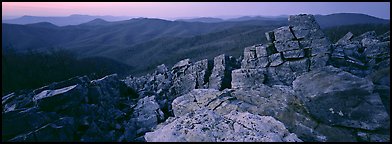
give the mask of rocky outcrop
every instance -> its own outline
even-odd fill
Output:
[[[214,58],[214,64],[211,75],[209,79],[208,88],[220,90],[222,90],[226,88],[231,88],[231,72],[232,70],[237,68],[238,67],[237,64],[236,59],[230,56],[226,56],[223,54]]]
[[[389,66],[390,60],[389,61],[390,53],[390,41],[384,36],[377,37],[375,31],[370,31],[354,38],[351,32],[348,33],[335,44],[333,46],[333,51],[331,55],[331,64],[335,66],[351,73],[358,76],[364,77],[370,74],[372,71]],[[383,34],[385,35],[389,33]]]
[[[139,100],[136,107],[134,109],[133,116],[136,120],[136,125],[138,129],[137,132],[137,134],[143,134],[148,131],[149,131],[160,122],[164,120],[164,114],[160,109],[158,104],[156,103],[154,95],[150,97],[146,97],[142,99]]]
[[[390,70],[390,32],[388,32],[379,36],[374,31],[370,31],[356,37],[350,32],[348,33],[336,43],[333,46],[333,52],[330,61],[332,65],[343,70],[360,77],[366,78],[370,80],[374,83],[374,92],[379,94],[384,105],[387,110],[388,114],[390,113]]]
[[[329,66],[319,70],[310,72],[299,77],[293,82],[293,88],[302,99],[311,114],[324,123],[332,125],[339,125],[348,127],[359,128],[367,130],[374,130],[382,128],[389,128],[389,117],[381,100],[378,93],[373,93],[374,86],[372,82],[366,79],[357,77],[349,73],[333,67]]]
[[[251,46],[244,49],[244,56],[237,59],[223,54],[211,59],[205,59],[193,62],[189,59],[181,60],[170,68],[163,64],[156,67],[155,72],[139,77],[129,76],[121,81],[115,73],[97,80],[90,80],[87,76],[73,78],[60,82],[56,82],[38,89],[18,91],[2,97],[2,141],[165,141],[266,141],[287,142],[300,141],[333,142],[357,142],[390,141],[390,107],[390,56],[389,33],[377,36],[375,32],[368,32],[358,36],[348,33],[335,44],[331,44],[320,29],[313,16],[302,14],[289,17],[289,25],[265,33],[268,43]]]
[[[254,46],[245,48],[241,68],[250,69],[264,69],[265,79],[266,79],[264,83],[270,85],[280,84],[291,85],[292,81],[298,76],[308,71],[322,67],[326,65],[329,58],[329,56],[331,45],[330,41],[325,36],[313,16],[308,15],[289,16],[289,26],[285,26],[266,33],[266,37],[269,42],[268,44]]]
[[[128,88],[118,79],[117,75],[110,75],[100,79],[91,81],[82,76],[83,81],[79,81],[80,77],[57,83],[29,92],[21,94],[14,93],[3,99],[3,107],[8,107],[3,113],[2,124],[3,140],[10,141],[123,141],[124,130],[137,125],[126,125],[131,116],[127,114],[133,111],[133,106],[136,102],[129,98],[136,97],[133,93],[129,93],[132,89]],[[133,138],[128,136],[128,140],[134,140],[136,135]],[[58,88],[59,84],[64,87]],[[15,127],[16,124],[21,127]]]

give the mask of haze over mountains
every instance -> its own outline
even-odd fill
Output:
[[[17,24],[2,24],[2,42],[3,51],[10,47],[17,51],[24,51],[28,50],[41,51],[45,51],[49,49],[57,48],[69,50],[76,53],[80,57],[88,57],[101,56],[113,59],[118,61],[136,67],[135,71],[145,71],[148,66],[155,67],[158,63],[167,62],[171,64],[187,57],[197,59],[212,57],[223,52],[224,53],[239,56],[242,52],[241,48],[265,41],[264,34],[265,32],[286,24],[288,19],[283,16],[277,17],[270,17],[250,16],[228,19],[207,18],[185,19],[172,21],[160,19],[144,18],[135,18],[127,20],[117,21],[125,18],[106,16],[95,18],[98,16],[74,15],[67,17],[22,17],[9,22],[27,23],[38,22],[37,23],[21,25]],[[330,27],[344,25],[371,23],[384,24],[390,21],[362,14],[351,14],[341,13],[323,16],[317,14],[316,19],[322,27]],[[91,19],[93,20],[78,25],[60,26],[55,26],[79,23]]]
[[[102,19],[106,21],[117,21],[128,20],[136,17],[132,16],[95,16],[74,14],[69,16],[63,17],[54,17],[56,16],[51,17],[31,16],[24,16],[17,18],[12,19],[2,20],[3,23],[18,24],[27,24],[43,22],[49,22],[58,26],[77,25],[91,21],[95,19]],[[351,13],[335,13],[337,14],[323,15],[315,15],[316,20],[319,22],[321,27],[328,27],[340,25],[356,24],[363,23],[385,23],[389,21],[389,20],[379,18],[363,14]],[[198,22],[211,23],[215,23],[227,21],[237,21],[260,20],[278,20],[287,21],[287,15],[282,15],[278,16],[239,16],[230,18],[214,17],[204,17],[186,18],[182,18],[176,19],[173,21]],[[169,18],[164,20],[170,20]]]
[[[27,24],[44,22],[48,22],[58,26],[75,25],[76,25],[88,22],[98,18],[103,19],[107,21],[117,21],[126,20],[134,17],[129,17],[121,16],[123,17],[115,16],[97,16],[83,15],[75,14],[73,15],[62,17],[58,17],[54,16],[52,17],[32,16],[23,16],[18,18],[5,20],[2,20],[3,23],[18,24]]]

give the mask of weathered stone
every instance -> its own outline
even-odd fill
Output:
[[[288,62],[290,69],[291,67],[292,72],[297,72],[301,73],[309,71],[310,65],[310,60],[308,59],[299,59],[301,60],[289,61]]]
[[[347,34],[340,39],[338,40],[336,44],[345,45],[349,43],[350,43],[351,39],[353,38],[353,34],[350,32],[347,33]]]
[[[268,53],[272,53],[270,52],[268,52],[268,50],[266,46],[262,45],[257,45],[259,46],[246,47],[244,50],[244,58],[241,62],[241,68],[252,68],[250,69],[258,68],[267,67],[269,63],[268,58]]]
[[[277,54],[274,54],[268,57],[270,62],[270,66],[277,66],[283,63],[283,60],[280,53],[275,53]]]
[[[269,61],[268,57],[260,57],[254,60],[242,61],[241,68],[254,69],[259,68],[263,68],[268,66],[269,65]]]
[[[372,44],[367,45],[367,47],[365,49],[364,53],[367,57],[374,58],[382,57],[382,55],[388,55],[385,57],[389,57],[390,55],[390,41],[386,41],[388,42],[383,42]]]
[[[300,49],[299,50],[295,50],[285,51],[283,53],[283,57],[287,59],[294,59],[301,58],[305,57],[305,53],[304,50]]]
[[[257,58],[256,48],[255,46],[252,46],[244,48],[244,59],[242,60],[252,60]]]
[[[211,75],[209,79],[209,84],[208,88],[222,90],[226,88],[230,88],[231,86],[230,81],[231,83],[231,71],[232,69],[238,67],[236,66],[233,67],[234,64],[235,66],[236,60],[232,57],[227,57],[223,54],[214,58],[214,67],[213,67]]]
[[[208,61],[207,59],[196,62],[192,66],[191,64],[187,65],[187,66],[184,70],[178,71],[174,74],[176,75],[173,79],[173,88],[176,93],[176,95],[181,95],[186,93],[196,88],[207,88],[208,86],[207,80],[206,80],[208,68]],[[187,63],[189,63],[188,60]]]
[[[299,73],[293,71],[290,65],[289,61],[286,61],[286,62],[276,67],[275,68],[275,72],[277,79],[283,83],[281,84],[287,85],[291,85],[292,81],[297,77]],[[270,68],[272,68],[271,66]]]
[[[294,26],[296,27],[292,27],[291,30],[297,40],[304,40],[305,38],[309,38],[310,36],[311,28],[303,26]]]
[[[316,21],[313,15],[304,14],[300,14],[298,15],[293,15],[289,16],[288,21],[290,26],[297,27],[303,27],[309,29],[320,29],[320,27]]]
[[[321,54],[317,55],[308,59],[310,59],[310,70],[313,70],[326,66],[329,59],[329,56],[326,54]]]
[[[176,95],[180,95],[186,93],[190,91],[196,87],[196,77],[195,77],[192,75],[186,75],[176,78],[173,82],[173,87],[175,92],[176,90]]]
[[[363,33],[363,34],[352,39],[352,41],[360,41],[365,38],[372,39],[377,39],[377,35],[375,31],[368,31],[370,32]]]
[[[381,42],[377,39],[368,38],[364,38],[360,41],[363,47],[368,47],[369,45],[373,45],[378,43]]]
[[[266,32],[265,35],[267,39],[268,42],[272,42],[276,40],[275,39],[274,32],[272,31],[268,31],[270,32]]]
[[[300,46],[298,41],[275,41],[274,43],[277,50],[277,51],[281,52],[285,51],[294,50],[300,49]]]
[[[262,57],[267,57],[268,55],[267,49],[266,45],[259,45],[255,47],[256,53],[257,58]]]
[[[220,55],[214,58],[214,66],[212,72],[212,73],[209,80],[209,88],[216,89],[221,89],[222,83],[224,76],[224,74],[226,67],[225,55]]]
[[[195,63],[190,67],[188,71],[192,72],[192,74],[196,79],[196,87],[194,88],[207,88],[208,85],[205,84],[207,84],[205,80],[206,75],[208,67],[208,61],[209,60],[205,59],[201,61],[199,61]]]
[[[155,132],[146,133],[145,137],[148,142],[155,141],[165,141],[169,142],[182,141],[254,141],[293,141],[303,141],[298,139],[296,135],[288,132],[284,125],[280,122],[271,117],[265,116],[259,116],[248,113],[237,112],[233,111],[230,113],[222,116],[212,111],[202,109],[204,110],[198,110],[194,112],[193,111],[154,131]]]
[[[92,80],[90,83],[89,87],[88,100],[89,103],[94,103],[96,102],[100,104],[105,107],[112,107],[113,105],[114,104],[118,102],[118,97],[122,96],[121,95],[120,91],[121,81],[119,81],[118,76],[117,74],[112,74],[96,80]]]
[[[390,41],[390,31],[387,32],[377,37],[380,41],[385,42],[386,41]]]
[[[290,29],[289,26],[284,26],[279,28],[278,28],[274,30],[273,31],[275,39],[275,40],[280,42],[291,41],[295,39],[294,35],[292,34]],[[279,49],[278,50],[279,52]]]
[[[331,46],[331,42],[326,38],[322,38],[320,39],[313,39],[310,46],[311,50],[311,56],[314,56],[320,54],[330,53]]]
[[[233,89],[243,88],[247,88],[260,85],[263,84],[264,80],[264,71],[261,69],[238,69],[232,71],[232,79],[231,84]]]
[[[87,76],[80,76],[82,77],[77,76],[72,78],[71,78],[67,80],[59,82],[54,82],[50,84],[47,86],[42,87],[37,89],[32,92],[35,94],[36,94],[40,93],[45,90],[51,90],[58,89],[74,85],[79,84],[83,86],[85,86],[89,84],[90,80]]]
[[[360,78],[332,66],[328,66],[317,70],[312,71],[299,77],[293,82],[293,86],[298,96],[300,96],[303,100],[310,113],[323,122],[329,124],[371,130],[382,128],[389,125],[389,118],[382,103],[378,94],[372,94],[373,88],[372,82],[366,79]]]
[[[50,111],[58,111],[63,110],[67,108],[72,107],[79,105],[84,98],[87,97],[87,90],[78,84],[71,86],[55,90],[45,90],[38,94],[34,96],[33,100],[41,110]]]
[[[271,86],[274,85],[282,85],[283,83],[281,82],[277,73],[278,73],[277,67],[267,67],[266,70],[264,84]]]
[[[190,59],[186,59],[182,60],[175,64],[172,68],[172,70],[175,70],[180,69],[184,67],[190,66]]]
[[[156,69],[156,73],[159,74],[163,74],[167,72],[168,70],[168,69],[165,64],[160,64],[162,65],[158,65]]]
[[[276,116],[281,113],[285,111],[288,106],[288,102],[290,102],[294,97],[293,95],[289,93],[285,90],[281,90],[285,88],[279,88],[278,86],[270,87],[266,85],[260,85],[257,87],[252,88],[254,89],[242,90],[236,90],[232,92],[230,94],[238,99],[253,105],[257,108],[249,111],[250,112],[254,114],[255,114],[271,116]]]
[[[145,128],[145,131],[149,131],[150,130],[154,127],[161,121],[164,119],[164,115],[162,111],[160,109],[158,104],[156,103],[154,95],[150,97],[146,97],[142,99],[139,100],[135,109],[133,113],[133,114],[136,119],[136,125],[140,128]]]

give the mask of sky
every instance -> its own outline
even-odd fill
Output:
[[[243,16],[247,15],[252,16],[258,15],[265,16],[273,16],[297,14],[301,13],[316,14],[321,14],[323,15],[335,13],[361,13],[385,19],[390,19],[390,2],[2,2],[2,17],[16,17],[25,15],[36,16],[68,16],[74,14],[96,15],[131,16],[157,18],[164,18],[168,19],[175,18],[198,17],[219,17],[223,18],[233,16]]]

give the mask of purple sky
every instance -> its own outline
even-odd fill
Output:
[[[362,13],[386,19],[390,19],[390,2],[292,2],[235,2],[153,2],[2,2],[2,17],[7,16],[21,16],[25,15],[40,16],[67,16],[73,14],[100,15],[127,16],[153,17],[158,18],[194,17],[210,17],[233,16],[253,15],[272,16],[296,14],[302,13],[317,14],[346,13]]]

